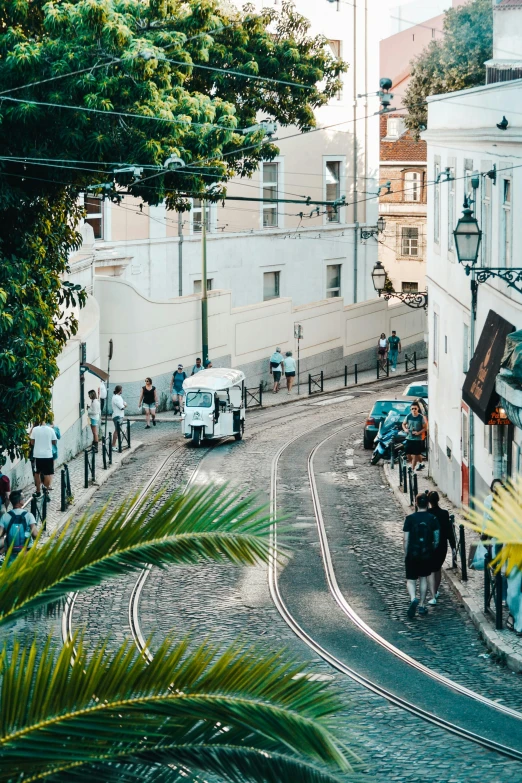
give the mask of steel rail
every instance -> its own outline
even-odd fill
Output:
[[[269,587],[272,599],[281,616],[294,633],[311,649],[320,657],[340,672],[367,689],[408,712],[461,738],[518,761],[522,761],[522,752],[491,740],[434,714],[399,696],[351,668],[331,653],[301,627],[283,600],[278,584],[277,555],[277,474],[280,457],[288,447],[304,436],[298,434],[281,446],[272,460],[270,491],[271,537],[272,551],[269,563]],[[344,429],[359,426],[360,421],[344,426]],[[498,709],[500,705],[485,699],[487,704]],[[321,424],[304,434],[308,435],[312,431],[328,425]],[[328,422],[330,424],[347,419],[342,417]],[[324,439],[327,440],[339,431]],[[474,697],[479,696],[470,692]]]

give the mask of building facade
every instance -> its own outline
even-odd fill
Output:
[[[276,135],[281,154],[272,162],[263,164],[251,179],[235,180],[227,184],[228,195],[259,201],[232,201],[210,207],[203,217],[201,203],[194,199],[190,213],[166,212],[164,205],[150,208],[127,196],[119,206],[89,195],[85,200],[89,222],[95,233],[96,274],[120,276],[148,297],[167,298],[190,295],[201,291],[201,231],[204,218],[208,228],[207,277],[209,289],[232,289],[233,306],[243,306],[274,298],[291,296],[296,305],[342,295],[346,302],[363,301],[374,296],[370,274],[377,257],[376,246],[361,239],[360,227],[375,226],[377,218],[377,198],[368,199],[367,192],[376,193],[378,173],[378,98],[365,96],[378,88],[377,61],[368,54],[377,41],[371,2],[332,3],[327,0],[298,0],[296,9],[311,21],[311,34],[323,34],[332,53],[349,62],[349,72],[343,76],[343,88],[328,104],[317,111],[317,127],[325,129],[302,135],[293,128],[279,128]],[[336,210],[321,208],[318,215],[310,208],[288,203],[263,203],[262,198],[333,200],[345,195],[347,206]],[[258,0],[253,6],[275,5]]]
[[[494,59],[487,66],[487,86],[428,98],[428,130],[422,135],[428,144],[428,178],[434,184],[428,188],[427,273],[429,296],[429,333],[430,473],[452,501],[467,503],[472,494],[482,499],[492,478],[512,476],[521,470],[522,428],[522,398],[517,381],[505,376],[500,364],[508,332],[522,329],[522,295],[496,274],[483,281],[489,269],[508,269],[521,267],[522,233],[515,217],[518,205],[522,202],[522,118],[509,108],[519,106],[522,99],[522,81],[504,81],[506,71],[517,74],[522,52],[522,5],[519,0],[503,0],[494,7]],[[457,256],[453,231],[461,214],[464,197],[469,199],[483,235],[476,268],[468,276]],[[504,77],[499,75],[498,60],[503,59]],[[520,33],[514,48],[512,34],[517,28]],[[509,29],[509,39],[498,32]],[[514,52],[506,63],[506,52]]]

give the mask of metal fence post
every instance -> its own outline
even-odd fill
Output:
[[[348,384],[348,367],[349,366],[345,365],[344,372],[344,386],[346,387]]]
[[[92,464],[91,471],[93,484],[95,481],[95,475],[96,463],[95,456],[96,458],[96,453],[93,448],[91,453],[92,455],[91,460]]]
[[[406,463],[403,467],[403,492],[406,494],[408,490],[407,481],[407,466]]]
[[[484,612],[487,613],[489,609],[490,600],[491,596],[491,579],[489,566],[490,558],[489,548],[486,548],[486,553],[484,557]]]
[[[497,571],[495,575],[495,612],[496,630],[502,630],[503,626],[503,613],[502,609],[503,599],[502,590],[503,592],[503,578],[501,572]]]
[[[414,502],[413,495],[413,486],[412,473],[412,469],[410,466],[408,469],[408,481],[409,487],[410,503],[413,507]]]
[[[127,438],[128,448],[132,447],[131,446],[131,423],[129,419],[127,419]]]
[[[87,450],[85,450],[84,453],[84,487],[87,488],[89,487],[89,464],[88,459],[89,459]]]
[[[413,488],[414,496],[415,500],[418,494],[418,478],[416,472],[413,472]]]
[[[107,453],[106,440],[104,437],[102,440],[102,454],[103,466],[104,470],[107,470]]]
[[[113,436],[109,435],[109,444],[108,449],[109,461],[109,465],[112,465],[112,437]]]
[[[43,493],[42,506],[42,510],[41,519],[43,523],[42,528],[43,531],[46,531],[47,505],[49,501],[48,494],[49,493],[45,492]]]
[[[31,499],[30,510],[35,519],[37,518],[37,501],[36,497],[33,496]]]
[[[63,513],[66,509],[66,480],[65,471],[62,467],[61,472],[60,480],[61,500],[61,505],[60,509]]]
[[[461,566],[461,575],[462,581],[467,581],[467,566],[466,553],[465,530],[464,525],[460,523],[459,530],[459,543]]]
[[[354,381],[357,386],[358,380],[358,367],[356,363],[354,366]]]
[[[259,386],[259,403],[260,407],[262,407],[262,403],[263,387],[263,383],[261,382]]]
[[[386,364],[386,377],[389,377],[390,367],[390,362],[388,358],[387,357]]]
[[[321,392],[323,392],[323,388],[324,376],[323,370],[321,370]]]
[[[118,444],[118,449],[121,454],[122,451],[122,444],[121,425],[117,418],[116,421],[117,436]]]
[[[376,376],[378,381],[380,377],[379,372],[380,367],[379,365],[379,361],[377,358],[376,367]]]
[[[417,357],[416,352],[415,350],[413,355],[414,367],[415,372],[417,369]]]
[[[309,396],[310,394],[311,396],[311,374],[309,374],[308,379]]]

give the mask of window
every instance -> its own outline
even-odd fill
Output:
[[[101,196],[85,196],[84,203],[87,215],[85,221],[88,224],[93,228],[95,239],[103,239],[103,200]]]
[[[469,328],[468,324],[463,324],[463,361],[462,370],[464,373],[468,373],[470,359],[469,352],[470,354],[469,337]]]
[[[326,297],[329,298],[337,297],[341,296],[341,264],[334,264],[326,266]]]
[[[410,171],[406,171],[404,177],[404,200],[407,202],[415,202],[417,203],[421,201],[422,185],[422,176],[420,172]]]
[[[185,404],[188,407],[211,407],[213,402],[213,398],[211,393],[198,391],[187,392]]]
[[[268,272],[263,274],[263,300],[266,301],[280,296],[280,271]]]
[[[389,117],[387,120],[387,128],[386,139],[398,139],[404,132],[405,128],[404,119],[400,117]]]
[[[277,163],[263,163],[262,167],[263,185],[263,199],[278,199],[278,171],[279,167]],[[278,227],[278,204],[270,202],[268,203],[263,203],[263,227]]]
[[[200,279],[196,279],[198,280],[194,280],[193,287],[193,293],[196,294],[200,294],[202,291],[202,280]],[[213,289],[213,279],[207,279],[207,291]]]
[[[419,229],[416,227],[403,227],[401,229],[401,255],[406,256],[419,256]]]
[[[193,233],[198,233],[202,232],[203,208],[201,199],[197,199],[193,199],[192,214]],[[210,208],[209,204],[206,204],[205,209],[205,224],[207,231],[210,229]]]
[[[340,60],[341,58],[341,40],[329,40],[328,43],[331,53],[335,59]],[[342,90],[339,90],[336,95],[337,100],[342,100]]]
[[[512,223],[511,202],[511,178],[504,178],[502,181],[502,206],[501,229],[501,249],[503,266],[511,266]]]
[[[434,312],[433,329],[433,363],[437,366],[439,359],[439,314]]]
[[[340,197],[340,169],[341,165],[340,161],[326,161],[326,201],[337,201]],[[340,222],[339,208],[335,209],[331,206],[327,206],[327,218],[328,222]]]
[[[488,454],[492,454],[493,448],[493,426],[484,425],[483,442],[484,447]]]
[[[464,192],[469,199],[473,199],[473,190],[471,182],[472,177],[473,173],[473,159],[464,159],[464,175],[465,179]],[[474,210],[475,212],[475,206],[476,205],[472,204]]]
[[[418,284],[419,283],[415,282],[404,281],[402,284],[402,291],[408,293],[414,293],[418,292]]]
[[[481,245],[482,249],[482,265],[487,267],[491,266],[492,227],[492,181],[487,175],[482,178],[482,241]],[[491,166],[486,166],[485,169],[489,170]]]
[[[455,187],[455,165],[454,163],[448,167],[448,184],[447,182],[448,193],[448,250],[453,251],[455,247],[454,242],[454,237],[453,232],[456,226],[456,210]]]
[[[440,157],[436,156],[434,166],[434,230],[433,228],[434,235],[434,242],[439,245],[440,241],[440,178],[441,170]]]

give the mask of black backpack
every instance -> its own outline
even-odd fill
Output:
[[[434,522],[436,521],[433,516],[427,513],[423,513],[420,520],[418,515],[409,534],[408,547],[408,556],[425,560],[431,558],[435,550]]]

